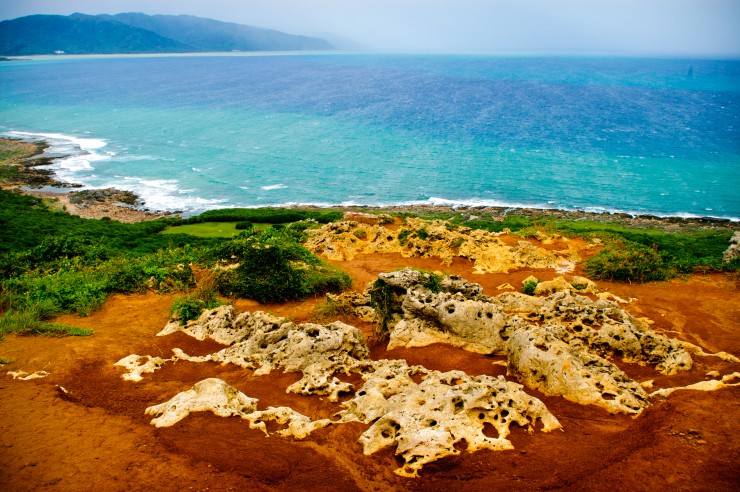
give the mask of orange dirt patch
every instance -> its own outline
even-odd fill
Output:
[[[202,379],[217,376],[260,402],[258,408],[286,405],[313,418],[330,417],[341,408],[324,397],[287,394],[284,389],[301,375],[278,372],[260,377],[238,367],[184,362],[171,363],[137,383],[123,381],[113,363],[131,353],[169,358],[175,346],[192,355],[204,355],[220,348],[215,342],[199,342],[183,334],[155,337],[166,323],[173,297],[150,294],[112,297],[99,311],[86,318],[63,316],[59,322],[95,329],[93,337],[56,339],[10,336],[0,346],[0,356],[18,361],[2,367],[0,378],[0,490],[278,490],[352,491],[515,490],[563,489],[582,490],[624,490],[735,490],[740,480],[740,431],[738,401],[740,386],[712,392],[678,391],[666,399],[658,399],[639,417],[613,416],[596,407],[585,407],[531,390],[563,424],[563,430],[545,434],[512,427],[513,451],[465,453],[424,466],[419,479],[404,479],[391,473],[399,464],[390,448],[366,457],[356,439],[368,426],[357,423],[326,427],[301,441],[265,435],[238,418],[222,418],[209,414],[194,414],[170,428],[155,429],[143,409],[168,399]],[[723,350],[740,356],[740,295],[737,277],[716,274],[650,285],[597,284],[623,298],[638,298],[627,307],[632,314],[652,318],[656,330],[701,346],[706,352]],[[553,271],[517,271],[507,275],[473,275],[471,262],[458,258],[448,267],[435,260],[376,254],[356,257],[352,262],[332,262],[353,276],[355,290],[361,290],[381,272],[409,266],[458,274],[482,285],[489,296],[500,293],[496,286],[508,282],[518,289],[529,274],[547,280],[557,276]],[[488,357],[445,346],[392,350],[373,346],[372,358],[405,358],[410,363],[441,370],[460,369],[472,374],[504,375],[507,369],[491,363],[502,357]],[[641,381],[654,379],[656,388],[681,385],[704,380],[707,370],[717,370],[723,375],[740,369],[739,365],[696,356],[692,371],[667,378],[649,367],[619,363],[629,376]],[[235,303],[237,310],[263,310],[301,322],[310,321],[314,307],[323,299],[310,299],[305,302],[269,306],[242,299]],[[15,381],[4,372],[21,369],[30,372],[43,369],[52,374],[46,379]],[[372,325],[352,322],[369,336]],[[359,377],[339,376],[346,381],[360,383]]]

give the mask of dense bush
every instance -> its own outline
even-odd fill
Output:
[[[539,283],[539,279],[532,279],[528,280],[523,283],[522,292],[525,294],[530,295],[534,295],[536,288]]]
[[[664,280],[675,275],[671,267],[666,265],[661,256],[655,249],[638,244],[625,241],[618,241],[588,260],[586,265],[587,271],[592,278],[597,279],[630,282],[644,282],[656,280]]]
[[[338,211],[321,211],[274,208],[258,208],[254,209],[234,208],[232,209],[223,209],[206,211],[200,215],[181,220],[181,223],[216,222],[239,222],[246,221],[254,223],[281,224],[296,222],[309,219],[313,219],[320,223],[328,223],[342,219],[342,213]]]
[[[279,302],[302,299],[312,295],[340,291],[350,286],[349,276],[322,261],[294,240],[290,227],[281,230],[269,229],[260,234],[235,239],[223,247],[220,253],[222,257],[240,263],[237,269],[225,271],[218,279],[219,291],[227,296],[247,297],[263,302]]]
[[[129,224],[111,220],[95,220],[85,219],[62,212],[50,210],[37,198],[0,190],[0,255],[24,253],[41,246],[47,241],[48,252],[59,255],[70,256],[65,249],[69,248],[72,256],[79,255],[78,244],[84,244],[87,255],[88,246],[92,245],[109,257],[117,255],[140,255],[154,252],[162,248],[184,246],[188,244],[192,246],[214,244],[214,240],[178,234],[164,235],[157,233],[167,228],[168,220],[157,220]],[[0,266],[0,277],[4,276],[1,269],[11,261],[5,255],[5,260]]]

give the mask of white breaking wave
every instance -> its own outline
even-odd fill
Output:
[[[54,170],[58,180],[83,184],[88,184],[86,180],[95,177],[91,173],[95,168],[94,163],[110,160],[116,153],[99,151],[107,146],[107,142],[101,139],[76,137],[59,133],[39,133],[16,131],[10,131],[3,134],[8,137],[30,142],[44,141],[49,145],[42,155],[46,157],[54,159],[48,168]]]
[[[263,190],[269,191],[270,190],[275,190],[288,188],[286,185],[282,184],[274,184],[276,185],[271,185],[261,186],[260,189]]]

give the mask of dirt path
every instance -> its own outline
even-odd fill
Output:
[[[259,409],[284,404],[314,418],[332,416],[340,407],[324,398],[286,394],[284,388],[299,376],[277,372],[261,378],[237,367],[183,362],[168,364],[139,383],[124,382],[112,363],[131,353],[168,357],[176,346],[195,356],[219,349],[216,343],[198,342],[182,334],[154,337],[167,321],[172,297],[149,294],[112,297],[101,310],[86,318],[62,317],[61,322],[95,329],[93,337],[61,339],[10,337],[0,344],[0,356],[18,361],[4,367],[0,376],[0,490],[113,490],[288,490],[345,491],[527,490],[550,489],[589,490],[736,490],[740,479],[740,387],[711,392],[678,391],[665,400],[656,400],[638,419],[610,415],[597,407],[585,407],[527,390],[543,400],[565,429],[548,434],[513,427],[510,438],[516,448],[511,451],[466,453],[425,466],[419,479],[404,479],[391,473],[399,465],[390,448],[367,458],[356,441],[366,425],[348,424],[321,429],[303,441],[265,436],[241,420],[196,413],[170,428],[155,429],[143,411],[148,406],[159,403],[206,377],[220,377],[251,397],[260,398]],[[723,350],[740,355],[740,295],[737,278],[717,274],[660,284],[634,285],[599,283],[600,287],[624,298],[638,298],[627,308],[634,314],[654,319],[656,330],[700,345],[707,351]],[[508,282],[517,287],[531,273],[544,280],[555,276],[550,272],[519,271],[509,275],[473,275],[470,262],[460,260],[445,268],[433,259],[404,259],[397,255],[368,255],[338,265],[352,276],[358,291],[379,273],[407,265],[456,273],[482,284],[487,294],[496,296],[498,285]],[[388,351],[375,346],[372,357],[406,358],[410,363],[443,370],[460,369],[472,374],[504,374],[505,368],[490,363],[496,359],[444,346],[433,347]],[[647,367],[619,363],[630,376],[639,380],[654,379],[657,388],[702,381],[712,368],[724,375],[740,367],[714,358],[697,358],[694,370],[668,378]],[[249,301],[236,302],[238,311],[261,309],[299,321],[308,321],[319,298],[304,302],[265,306]],[[12,380],[7,370],[49,371],[50,377],[28,381]],[[372,327],[358,324],[368,335]]]

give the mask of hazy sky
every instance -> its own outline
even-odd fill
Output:
[[[333,34],[351,39],[379,51],[610,54],[676,56],[725,56],[740,57],[740,0],[0,0],[0,20],[38,13],[50,14],[143,12],[150,14],[188,14],[280,30],[296,34],[318,35]]]

